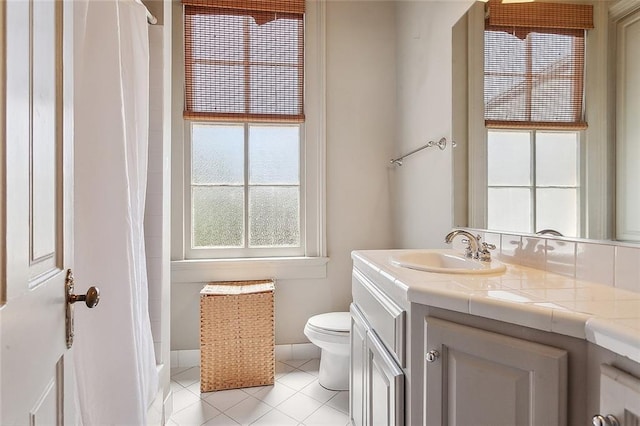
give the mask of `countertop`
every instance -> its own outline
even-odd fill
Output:
[[[604,285],[505,262],[507,269],[502,273],[482,275],[473,275],[430,273],[392,265],[390,257],[407,250],[369,250],[352,252],[352,257],[356,268],[371,278],[390,296],[403,302],[422,304],[506,322],[583,339],[640,363],[640,294]]]

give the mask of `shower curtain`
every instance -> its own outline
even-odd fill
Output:
[[[147,409],[158,389],[158,380],[148,308],[148,293],[143,228],[147,169],[149,89],[149,48],[147,23],[144,7],[132,0],[74,1],[74,63],[75,85],[74,105],[75,135],[74,244],[75,260],[74,271],[77,293],[93,284],[99,287],[101,299],[98,307],[90,310],[83,306],[76,306],[74,355],[78,400],[82,422],[86,425],[145,425]]]

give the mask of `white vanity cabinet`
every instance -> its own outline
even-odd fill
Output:
[[[405,386],[404,381],[404,372],[399,364],[400,354],[404,354],[404,311],[390,300],[363,275],[354,270],[353,280],[354,302],[351,306],[351,327],[350,332],[351,346],[350,369],[350,420],[354,426],[404,426],[404,399]]]
[[[424,400],[425,425],[545,425],[549,426],[567,424],[567,351],[431,317],[427,317],[425,321],[424,374],[425,391]]]

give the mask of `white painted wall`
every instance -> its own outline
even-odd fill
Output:
[[[393,152],[399,156],[421,146],[430,140],[438,141],[443,136],[450,142],[452,125],[452,27],[462,16],[473,2],[465,0],[422,1],[400,1],[396,3],[396,19],[397,37],[396,41],[397,77],[397,144]],[[402,167],[396,167],[394,173],[394,229],[396,246],[404,248],[444,247],[443,239],[452,226],[452,149],[450,144],[443,152],[434,147],[424,150],[406,159]]]
[[[276,344],[307,342],[302,330],[306,321],[313,314],[337,310],[346,311],[351,300],[351,251],[357,249],[379,249],[392,247],[391,188],[388,163],[394,151],[396,82],[395,67],[395,6],[393,1],[328,1],[326,8],[326,90],[327,110],[326,147],[327,151],[326,208],[328,263],[326,279],[310,280],[277,280],[276,299]],[[204,283],[174,283],[172,287],[171,310],[171,350],[199,348],[199,293]]]

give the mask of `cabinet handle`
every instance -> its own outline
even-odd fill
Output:
[[[592,421],[593,426],[620,426],[619,422],[615,416],[611,414],[604,416],[600,414],[597,414],[593,416]]]
[[[427,352],[426,357],[426,361],[429,362],[434,362],[440,357],[440,353],[436,350],[431,350]]]

